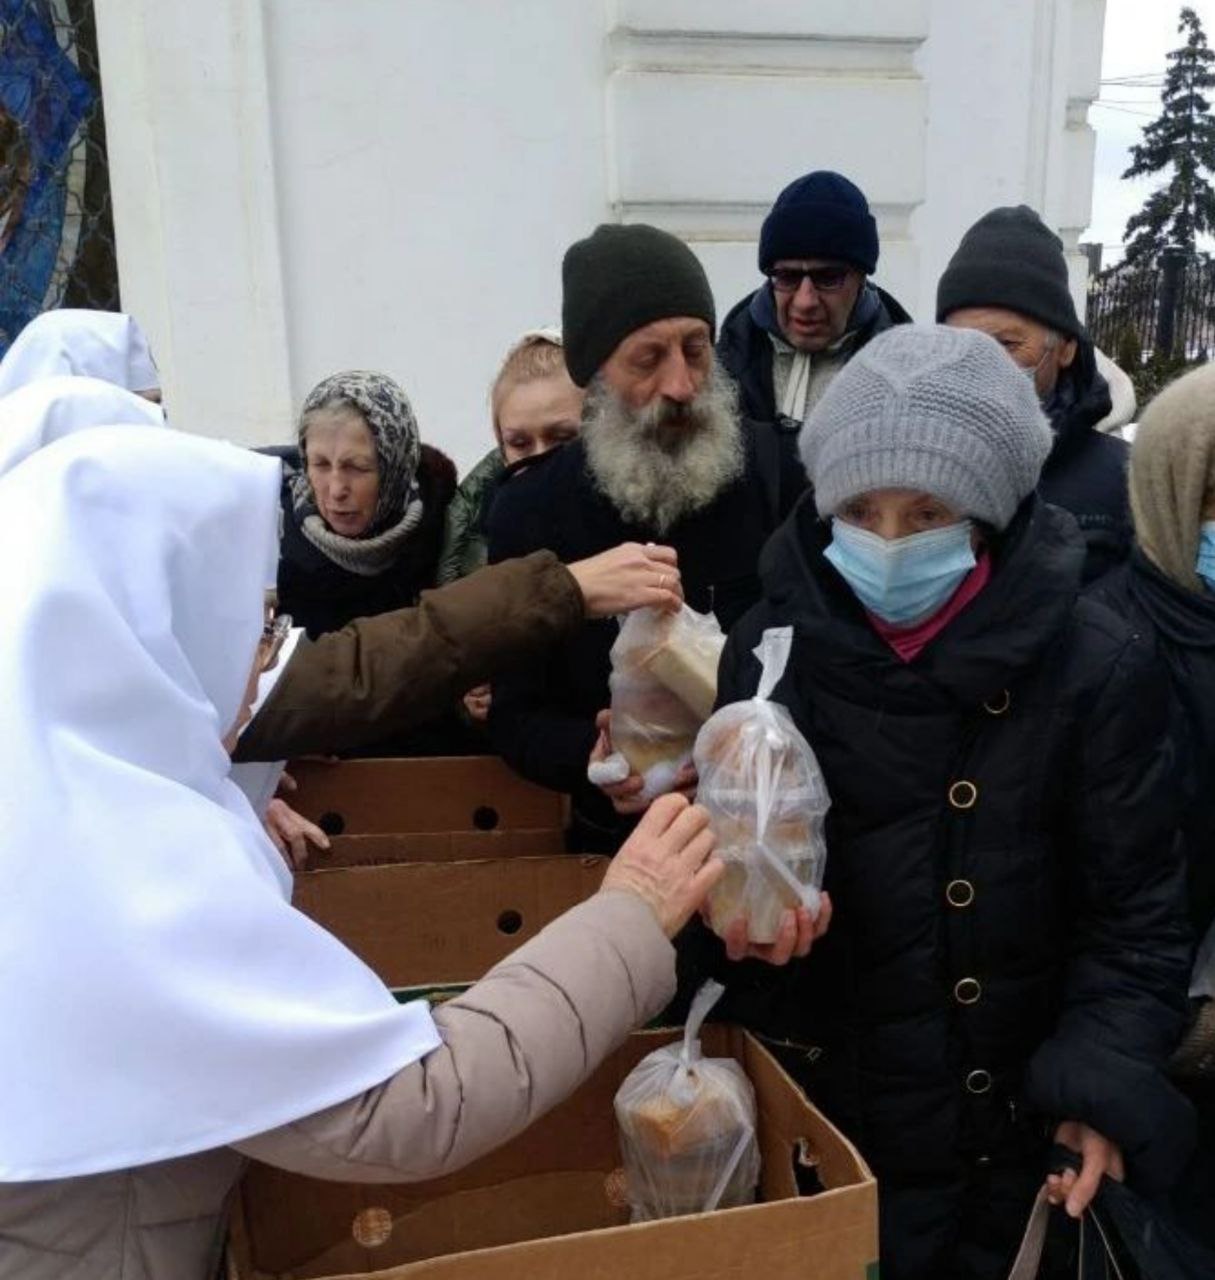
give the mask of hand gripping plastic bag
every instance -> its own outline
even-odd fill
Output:
[[[710,927],[721,937],[737,919],[746,918],[751,942],[774,942],[783,911],[805,905],[817,917],[826,855],[824,824],[830,800],[815,754],[784,708],[769,700],[787,665],[792,642],[791,627],[768,629],[754,652],[763,669],[755,698],[721,707],[700,730],[693,753],[700,779],[697,802],[708,810],[717,842],[716,854],[726,864],[726,873],[708,897]]]
[[[716,672],[725,639],[714,616],[698,614],[685,605],[675,614],[651,608],[639,609],[627,617],[611,650],[612,672],[610,677],[613,757],[590,767],[587,775],[596,786],[623,781],[632,773],[640,774],[645,784],[640,799],[648,801],[671,790],[680,769],[691,762],[696,734],[711,712],[716,693]]]
[[[1121,1182],[1104,1176],[1090,1205],[1081,1217],[1074,1275],[1080,1280],[1096,1277],[1111,1280],[1209,1280],[1215,1275],[1215,1255],[1183,1228],[1166,1205],[1143,1196]],[[1036,1280],[1046,1272],[1040,1267],[1052,1217],[1063,1212],[1050,1206],[1044,1187],[1038,1194],[1019,1250],[1007,1280]],[[1053,1172],[1080,1171],[1081,1161],[1074,1151],[1056,1145],[1051,1152],[1050,1168]],[[1050,1276],[1059,1276],[1058,1265],[1051,1265]]]
[[[691,1006],[683,1042],[659,1049],[645,1057],[622,1083],[614,1099],[633,1223],[754,1203],[761,1168],[756,1132],[756,1102],[753,1088],[740,1065],[732,1059],[703,1059],[698,1036],[705,1018],[725,988],[712,981],[702,986]]]

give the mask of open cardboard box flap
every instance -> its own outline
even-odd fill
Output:
[[[456,1174],[427,1183],[389,1186],[324,1183],[255,1164],[247,1172],[232,1226],[238,1280],[299,1280],[376,1275],[383,1280],[600,1280],[669,1280],[760,1276],[767,1280],[864,1280],[876,1258],[876,1184],[855,1148],[817,1112],[757,1041],[734,1028],[709,1025],[702,1036],[706,1055],[737,1057],[756,1087],[763,1170],[760,1205],[632,1226],[619,1192],[620,1153],[612,1102],[619,1084],[642,1056],[679,1035],[670,1031],[636,1033],[567,1101],[509,1144]],[[824,1190],[812,1197],[798,1196],[794,1162],[812,1163]]]

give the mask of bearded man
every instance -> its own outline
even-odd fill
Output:
[[[580,438],[547,454],[502,485],[488,517],[489,557],[492,562],[547,548],[564,559],[579,558],[629,541],[664,544],[676,549],[684,597],[693,610],[713,612],[726,630],[759,598],[758,561],[761,547],[805,486],[804,474],[781,446],[772,426],[741,421],[733,382],[715,361],[715,303],[704,270],[691,250],[675,236],[646,225],[605,225],[569,249],[563,261],[563,327],[566,364],[575,384],[588,388]],[[618,628],[606,621],[589,623],[543,665],[495,684],[489,732],[495,749],[522,775],[572,796],[576,848],[612,852],[628,829],[627,804],[614,803],[587,781],[587,764],[598,737],[596,714],[608,706],[609,652]]]

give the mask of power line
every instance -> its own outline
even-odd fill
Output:
[[[1139,111],[1127,107],[1115,105],[1098,100],[1092,103],[1093,107],[1103,108],[1112,111],[1144,119],[1153,119],[1156,113],[1151,111]]]
[[[1125,88],[1150,91],[1162,89],[1165,84],[1164,78],[1150,80],[1110,79],[1100,81],[1101,87]]]

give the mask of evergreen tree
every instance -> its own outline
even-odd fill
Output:
[[[1142,209],[1128,220],[1124,235],[1128,263],[1154,259],[1166,246],[1179,245],[1193,257],[1198,235],[1215,233],[1215,190],[1205,174],[1215,173],[1215,120],[1203,91],[1215,88],[1215,52],[1210,49],[1198,15],[1191,7],[1181,9],[1178,29],[1186,38],[1185,44],[1169,54],[1160,117],[1145,127],[1142,142],[1132,149],[1132,162],[1123,179],[1172,171],[1168,183],[1151,194]]]

